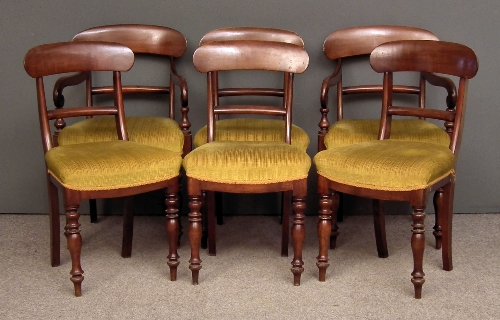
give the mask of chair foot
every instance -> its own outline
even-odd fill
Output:
[[[179,264],[179,261],[168,261],[167,263],[170,269],[170,280],[172,281],[176,281],[177,277],[177,268]]]
[[[193,268],[195,267],[193,266],[188,267],[191,269],[192,273],[192,284],[194,285],[198,285],[199,274],[199,270],[201,269],[201,266],[197,266],[200,268]]]
[[[297,267],[295,266],[291,268],[291,270],[294,276],[294,286],[300,286],[301,274],[303,273],[304,269],[303,267]]]
[[[74,277],[73,275],[70,279],[73,283],[74,284],[74,288],[75,296],[78,297],[82,295],[81,287],[81,283],[82,283],[84,279],[83,275],[75,275]]]
[[[326,271],[330,264],[325,262],[317,262],[316,264],[319,270],[319,281],[321,282],[325,282],[326,280]]]
[[[423,284],[425,281],[426,280],[422,278],[420,279],[413,278],[412,281],[412,282],[414,285],[415,299],[421,299],[422,289]]]

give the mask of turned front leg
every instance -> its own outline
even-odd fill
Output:
[[[294,256],[292,262],[292,266],[291,270],[294,276],[294,285],[298,286],[300,283],[301,274],[304,272],[302,256],[303,244],[305,236],[304,219],[305,202],[303,198],[295,197],[293,199],[293,204],[294,216],[292,224],[292,231],[291,231],[293,243]]]
[[[413,254],[414,266],[411,280],[414,285],[415,295],[416,300],[421,298],[422,286],[425,282],[423,268],[423,259],[425,244],[425,230],[424,226],[425,214],[425,207],[413,207],[412,220],[413,218],[412,231],[411,246]]]
[[[433,235],[434,235],[436,243],[435,244],[435,248],[437,249],[441,249],[442,243],[442,224],[441,222],[442,216],[441,214],[444,208],[444,198],[443,193],[444,189],[443,188],[439,188],[434,194],[433,201],[435,212],[435,222]]]
[[[189,224],[189,238],[191,251],[191,255],[189,268],[192,272],[192,283],[196,285],[198,284],[199,271],[201,268],[200,250],[200,246],[202,234],[202,217],[200,212],[201,202],[201,195],[199,196],[190,196],[189,204],[190,212],[188,216]]]
[[[71,276],[70,280],[74,283],[74,288],[75,296],[81,296],[81,284],[84,279],[83,275],[84,271],[82,270],[80,260],[82,244],[82,238],[80,232],[80,225],[78,220],[80,215],[77,211],[78,207],[76,204],[71,206],[66,206],[66,224],[64,233],[67,239],[67,245],[70,253],[72,264],[72,268],[70,272]]]
[[[179,264],[179,256],[177,251],[179,236],[179,224],[178,195],[175,191],[175,193],[167,193],[165,202],[166,206],[166,229],[168,237],[169,243],[169,253],[167,258],[168,260],[167,264],[170,270],[170,280],[175,282],[177,275],[177,268]]]
[[[326,275],[326,271],[330,264],[329,263],[328,253],[330,236],[332,228],[331,223],[331,210],[332,200],[330,195],[326,194],[321,194],[319,202],[319,218],[317,231],[318,235],[319,245],[319,253],[316,264],[319,270],[319,281],[325,281]]]
[[[331,211],[331,224],[330,245],[330,249],[335,249],[336,247],[336,241],[339,234],[338,230],[337,217],[338,212],[340,207],[340,204],[341,194],[337,192],[333,192],[332,194]]]

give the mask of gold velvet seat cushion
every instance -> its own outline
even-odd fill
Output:
[[[377,190],[398,191],[405,191],[423,189],[431,185],[446,176],[454,173],[454,155],[448,148],[438,144],[414,141],[405,141],[389,139],[342,146],[321,151],[313,158],[318,174],[338,183]]]
[[[183,150],[184,136],[177,122],[169,118],[159,117],[126,117],[126,123],[130,142],[131,141],[147,145],[166,149],[181,154]],[[59,146],[66,145],[93,142],[109,141],[118,140],[116,129],[115,117],[97,117],[81,121],[64,128],[60,133],[58,139]]]
[[[380,123],[380,120],[354,119],[343,119],[333,124],[329,129],[329,131],[325,137],[325,145],[327,149],[344,145],[366,142],[378,139],[378,135]],[[447,133],[440,127],[434,124],[424,120],[414,119],[394,119],[391,124],[391,139],[398,140],[417,141],[437,143],[449,148],[450,139]]]
[[[215,133],[215,141],[257,141],[280,142],[284,142],[285,122],[281,120],[257,119],[241,118],[235,119],[226,119],[217,121]],[[291,136],[291,144],[298,147],[305,152],[309,144],[310,140],[306,132],[296,125],[292,125]],[[194,146],[198,147],[207,143],[207,127],[205,126],[197,132],[194,138]]]
[[[144,185],[162,181],[178,176],[182,160],[179,154],[168,150],[128,141],[108,141],[106,142],[96,142],[58,146],[48,151],[45,156],[48,171],[53,176],[63,185],[70,189],[82,191],[99,190],[110,190]]]
[[[211,142],[195,149],[184,158],[183,165],[187,176],[198,180],[231,184],[268,184],[302,179],[306,178],[312,161],[305,151],[285,143],[273,142]]]

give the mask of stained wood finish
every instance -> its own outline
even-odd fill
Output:
[[[132,67],[134,60],[134,54],[128,47],[118,44],[99,42],[69,42],[37,46],[26,53],[24,62],[25,68],[28,74],[36,79],[36,85],[39,116],[43,147],[45,153],[58,145],[52,139],[49,123],[51,119],[56,119],[82,116],[81,108],[67,109],[63,112],[58,112],[57,117],[53,117],[47,107],[43,77],[69,72],[110,71],[113,76],[113,94],[115,105],[109,108],[116,117],[117,135],[120,140],[127,140],[127,135],[122,94],[121,72],[128,70]],[[66,215],[65,233],[72,263],[70,274],[76,296],[81,296],[81,284],[84,278],[80,261],[82,242],[78,209],[83,199],[90,199],[124,197],[129,197],[137,194],[165,188],[168,192],[168,199],[175,198],[178,191],[178,177],[168,180],[146,185],[121,189],[94,191],[80,191],[69,189],[63,186],[51,175],[47,172],[47,180],[50,208],[51,256],[51,266],[58,266],[60,262],[60,234],[58,189],[62,190]],[[132,241],[132,227],[131,202],[127,201],[127,209],[124,218],[124,236],[122,246],[122,253],[124,257],[130,256]],[[169,238],[170,248],[169,261],[171,276],[175,278],[175,266],[178,261],[177,248],[177,232],[169,232]],[[178,212],[176,200],[170,200],[167,207],[167,227],[170,231],[178,229]],[[101,114],[103,108],[98,106],[87,106],[83,115],[90,115]]]
[[[231,27],[229,28],[224,28],[213,30],[204,35],[200,41],[199,45],[201,46],[213,42],[247,40],[265,41],[272,42],[290,43],[304,48],[304,43],[301,37],[295,33],[291,31],[281,29],[252,27]]]
[[[121,24],[96,27],[85,30],[79,33],[73,38],[74,42],[100,41],[118,43],[129,47],[137,55],[155,55],[163,58],[168,66],[170,77],[169,83],[161,86],[127,84],[122,87],[123,94],[138,94],[145,95],[158,94],[169,95],[168,116],[175,120],[176,108],[176,86],[180,94],[180,115],[179,126],[184,135],[183,155],[192,150],[192,137],[190,129],[191,124],[188,118],[188,94],[187,81],[176,71],[175,59],[180,57],[186,52],[187,42],[184,36],[179,31],[167,27],[138,24]],[[77,85],[87,80],[87,106],[93,105],[93,96],[100,95],[113,95],[113,86],[93,86],[91,73],[86,72],[61,78],[57,81],[54,87],[53,97],[55,106],[60,109],[54,111],[63,111],[64,101],[63,91],[65,87]],[[96,201],[91,199],[90,204],[91,222],[97,222]],[[60,120],[56,122],[55,138],[57,142],[58,133],[65,127],[64,121]]]
[[[228,42],[208,43],[198,48],[193,55],[193,61],[197,70],[203,72],[237,70],[260,70],[275,71],[295,73],[301,73],[305,71],[309,62],[309,58],[306,51],[302,48],[293,44],[273,42],[246,40],[234,42]],[[283,51],[288,52],[289,56],[288,60],[284,61],[280,58]]]
[[[457,159],[463,127],[463,119],[465,110],[468,80],[476,75],[478,68],[478,61],[472,49],[462,45],[453,43],[415,40],[417,41],[401,41],[384,44],[376,48],[370,58],[370,63],[377,72],[384,73],[384,84],[381,126],[379,139],[390,139],[390,126],[392,115],[408,115],[407,108],[394,108],[392,103],[393,83],[393,73],[397,70],[420,72],[434,71],[458,77],[459,86],[456,96],[456,107],[448,110],[451,117],[440,112],[429,113],[424,109],[416,107],[410,114],[425,117],[431,116],[446,123],[446,130],[450,131],[450,149]],[[411,281],[414,285],[415,298],[421,298],[422,286],[425,281],[423,267],[423,257],[425,245],[425,212],[428,196],[435,191],[439,192],[434,201],[438,215],[441,236],[442,248],[443,269],[449,271],[453,269],[452,258],[452,232],[453,198],[455,179],[454,174],[443,178],[426,189],[410,191],[384,191],[355,187],[330,180],[320,175],[318,179],[318,191],[320,195],[320,220],[318,224],[318,233],[320,240],[318,263],[320,281],[324,281],[328,260],[327,239],[331,232],[332,224],[336,222],[334,217],[332,223],[327,222],[330,212],[329,201],[332,191],[344,193],[381,200],[408,201],[413,209],[412,218],[413,222],[412,227],[411,247],[413,252],[414,268]],[[391,65],[391,61],[395,61],[395,66]],[[450,108],[446,101],[445,105]]]
[[[292,44],[250,40],[237,40],[222,42],[210,42],[199,47],[194,53],[193,62],[196,69],[201,72],[207,73],[207,111],[208,143],[213,142],[219,114],[235,114],[274,115],[282,117],[285,122],[284,142],[290,143],[292,111],[293,81],[293,73],[302,73],[307,67],[309,60],[308,55],[302,47]],[[307,179],[270,184],[226,184],[195,179],[188,176],[189,216],[189,235],[191,250],[190,269],[192,273],[192,284],[199,284],[199,272],[201,268],[200,247],[203,232],[202,205],[203,193],[205,196],[207,211],[213,210],[214,192],[245,193],[255,193],[284,192],[284,201],[291,201],[294,213],[291,230],[294,252],[292,263],[292,271],[295,285],[299,285],[303,270],[302,247],[305,234],[304,221],[305,200],[307,188]],[[234,88],[221,90],[218,85],[219,77],[223,72],[230,70],[264,70],[278,72],[284,72],[284,89],[264,88]],[[276,112],[277,108],[273,106],[220,106],[219,101],[220,94],[226,96],[265,95],[283,97],[283,107],[281,112]],[[208,212],[209,245],[209,254],[215,254],[215,224],[213,212]],[[282,236],[282,255],[288,255],[288,236]],[[286,203],[283,210],[289,210],[290,206]],[[283,232],[285,234],[284,228],[288,226],[288,222],[284,223]]]

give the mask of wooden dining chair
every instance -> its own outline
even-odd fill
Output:
[[[175,281],[178,262],[177,245],[178,229],[178,186],[179,174],[182,158],[179,153],[167,149],[129,141],[124,112],[121,78],[121,72],[129,70],[134,62],[134,53],[127,47],[117,43],[95,42],[67,42],[37,46],[28,51],[24,60],[24,66],[27,73],[36,80],[36,85],[42,142],[44,147],[48,191],[50,204],[51,258],[52,267],[60,265],[60,225],[58,188],[62,192],[66,217],[65,233],[72,263],[71,278],[76,296],[81,296],[81,284],[84,279],[80,261],[82,245],[78,208],[83,199],[91,199],[127,197],[141,193],[162,189],[166,189],[166,228],[168,232],[169,244],[168,264],[170,268],[171,279]],[[44,85],[44,79],[50,76],[68,73],[85,73],[98,71],[112,71],[113,106],[94,106],[48,109]],[[108,141],[99,141],[57,146],[54,142],[49,123],[64,118],[111,115],[115,125],[116,139]],[[132,235],[130,226],[125,222],[122,249],[122,257],[130,256],[132,245]],[[131,211],[127,210],[124,214],[124,221],[130,221]]]
[[[218,119],[220,115],[216,115],[218,121],[217,132],[214,138],[215,141],[282,141],[285,123],[284,119],[268,119],[245,117],[232,118],[227,116],[223,119]],[[200,41],[200,46],[211,43],[218,42],[246,40],[288,43],[304,48],[304,43],[301,37],[292,31],[273,28],[251,27],[230,27],[213,30],[204,35]],[[281,88],[272,89],[266,88],[226,88],[219,85],[217,72],[213,72],[214,82],[214,92],[216,104],[218,104],[220,99],[230,99],[234,97],[250,94],[256,96],[273,96],[281,99],[281,103],[285,106],[283,84]],[[282,197],[281,219],[282,225],[282,256],[288,256],[288,238],[291,192],[283,192]],[[291,144],[306,151],[310,142],[308,134],[300,127],[292,124],[291,135]],[[213,215],[215,210],[218,225],[223,225],[222,204],[222,198],[221,193],[216,193],[215,206],[208,208],[204,207],[206,215]],[[198,147],[207,143],[207,126],[203,126],[194,136],[194,146]],[[206,249],[208,241],[214,244],[209,247],[209,254],[215,255],[215,239],[206,237],[215,233],[205,231],[202,240],[202,247]]]
[[[352,27],[335,31],[326,38],[323,45],[323,51],[326,57],[336,63],[333,72],[323,80],[321,91],[321,119],[319,123],[318,142],[318,152],[340,146],[376,140],[378,135],[379,119],[355,119],[344,116],[345,110],[359,108],[370,103],[366,98],[373,98],[375,93],[381,96],[383,89],[381,83],[371,83],[367,81],[352,80],[356,78],[356,71],[364,62],[368,63],[369,56],[373,49],[386,42],[401,40],[431,40],[438,41],[438,37],[429,31],[418,28],[403,26],[389,26],[377,25],[371,26]],[[425,120],[426,119],[394,119],[391,138],[396,139],[418,141],[432,141],[447,146],[450,141],[449,136],[437,125]],[[425,108],[425,83],[429,82],[447,87],[450,96],[449,107],[454,103],[455,88],[453,83],[437,76],[425,74],[419,81],[415,78],[415,85],[397,84],[393,86],[393,92],[401,98],[416,96],[418,107]],[[374,200],[373,205],[375,230],[379,257],[386,258],[388,254],[385,232],[385,219],[382,201]],[[336,119],[332,125],[328,119],[330,90],[334,86]],[[344,215],[342,194],[339,202],[338,221],[342,221]],[[436,246],[440,247],[440,227],[435,224]],[[338,234],[338,230],[334,229],[332,233],[331,249],[335,248],[335,238]],[[380,107],[379,103],[371,103],[376,109]]]
[[[155,56],[161,62],[165,72],[165,82],[156,85],[144,84],[123,84],[123,93],[132,98],[153,98],[163,96],[166,100],[165,116],[127,116],[126,120],[130,140],[144,144],[168,149],[184,156],[191,150],[192,141],[188,116],[188,90],[186,80],[177,72],[175,60],[185,53],[187,46],[186,38],[178,31],[167,27],[138,24],[121,24],[95,27],[83,31],[74,36],[73,41],[103,41],[120,43],[130,48],[136,56],[141,56],[147,59]],[[117,139],[115,132],[115,124],[112,117],[99,117],[84,120],[69,126],[61,119],[55,122],[56,129],[54,133],[57,145],[65,145],[96,141],[106,141]],[[87,81],[87,105],[91,106],[97,96],[111,96],[113,92],[111,86],[95,84],[90,73],[83,73],[75,76],[63,77],[56,84],[54,88],[54,103],[57,108],[63,108],[64,104],[63,90],[68,87]],[[90,200],[90,214],[92,222],[97,222],[96,200]],[[176,86],[180,95],[180,115],[176,122]],[[147,110],[150,104],[143,100],[139,105],[142,109]],[[143,64],[140,71],[147,71]],[[144,114],[147,112],[138,112]]]
[[[461,44],[424,40],[388,42],[377,47],[370,55],[370,63],[374,71],[384,74],[382,112],[377,140],[344,145],[319,152],[314,158],[318,176],[318,187],[320,210],[318,229],[319,245],[319,254],[317,263],[320,281],[325,281],[326,270],[329,265],[328,258],[328,244],[332,228],[336,229],[336,211],[338,207],[340,193],[381,200],[408,201],[413,209],[412,217],[413,223],[411,242],[414,264],[411,281],[414,285],[415,298],[420,298],[424,281],[423,258],[425,243],[425,211],[429,195],[436,190],[443,190],[435,200],[437,214],[442,231],[442,248],[443,270],[452,271],[452,231],[453,199],[455,183],[455,170],[463,129],[468,80],[476,75],[478,68],[478,61],[473,50]],[[433,103],[434,108],[402,106],[394,103],[394,76],[403,72],[423,72],[421,80],[432,79],[434,73],[458,77],[458,89],[455,103],[451,107],[448,101],[442,103],[444,108],[440,108],[437,103]],[[392,118],[397,116],[436,119],[444,122],[443,131],[448,133],[450,142],[448,146],[436,141],[394,139],[396,120]],[[449,101],[448,91],[446,96]]]
[[[186,173],[189,202],[189,235],[191,250],[190,266],[193,284],[197,284],[201,263],[199,251],[202,232],[200,206],[203,191],[213,195],[213,192],[246,193],[292,192],[294,216],[291,231],[294,254],[292,269],[295,284],[299,285],[303,270],[302,247],[304,236],[304,213],[308,171],[310,167],[310,159],[304,149],[291,144],[292,130],[292,118],[293,76],[306,70],[309,60],[307,53],[302,47],[287,43],[244,40],[240,41],[214,42],[200,46],[194,53],[193,62],[196,69],[200,72],[207,73],[207,143],[196,148],[184,158],[183,165]],[[255,74],[249,71],[258,70],[271,77],[273,73],[284,73],[285,85],[281,92],[284,97],[284,104],[269,105],[262,103],[247,104],[246,100],[222,105],[217,96],[219,76],[239,72],[237,78],[230,77],[232,86],[238,88],[234,83],[247,73]],[[219,124],[218,115],[245,115],[278,117],[284,121],[280,141],[216,141]],[[266,92],[264,89],[240,89],[240,95],[251,95],[257,92]],[[215,223],[213,215],[208,216],[209,231],[215,231]],[[273,95],[281,89],[268,88],[268,92]],[[208,197],[208,207],[212,206],[213,200]],[[231,92],[229,87],[225,92]],[[215,239],[215,234],[210,235]]]

